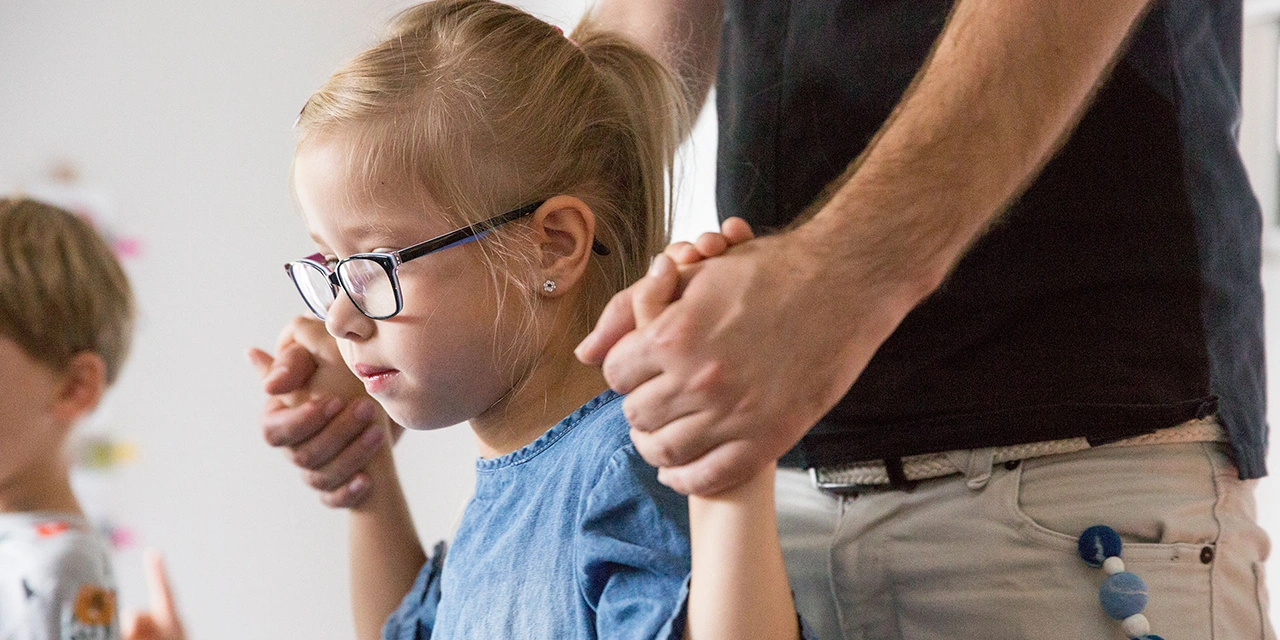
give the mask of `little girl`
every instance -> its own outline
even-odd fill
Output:
[[[661,65],[635,45],[583,22],[568,39],[553,27],[512,7],[482,0],[450,0],[413,6],[394,20],[389,37],[345,64],[309,99],[298,118],[293,184],[318,253],[286,267],[303,299],[335,339],[344,361],[395,422],[411,429],[434,429],[469,421],[480,449],[476,488],[446,559],[443,544],[424,554],[396,478],[389,447],[368,469],[372,493],[351,515],[353,602],[359,638],[610,638],[795,638],[800,631],[783,570],[774,521],[771,471],[720,497],[688,500],[662,485],[631,444],[620,396],[608,390],[599,370],[580,364],[571,353],[611,296],[638,278],[666,240],[669,171],[675,150],[686,131],[681,88]]]

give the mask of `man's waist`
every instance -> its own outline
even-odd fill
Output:
[[[963,473],[971,450],[965,449],[877,460],[858,461],[846,464],[808,468],[816,488],[832,491],[859,491],[895,488],[908,488],[920,481]],[[1091,445],[1087,437],[1078,437],[1043,441],[990,448],[992,464],[1012,463],[1026,459],[1077,452],[1097,447],[1121,447],[1200,442],[1226,442],[1227,436],[1214,417],[1193,419],[1173,427],[1097,445]]]

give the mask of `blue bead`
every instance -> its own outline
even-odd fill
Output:
[[[1130,572],[1121,572],[1108,577],[1102,584],[1099,594],[1099,600],[1102,608],[1107,615],[1116,620],[1121,620],[1142,612],[1148,601],[1147,587],[1140,577]]]
[[[1078,539],[1078,552],[1081,558],[1089,565],[1096,568],[1101,567],[1106,558],[1121,555],[1122,543],[1119,535],[1111,528],[1104,525],[1094,525],[1085,530]]]

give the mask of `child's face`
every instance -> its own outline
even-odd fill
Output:
[[[59,383],[57,374],[46,365],[33,359],[13,340],[0,335],[0,371],[5,372],[5,382],[0,392],[0,458],[0,488],[30,466],[35,459],[44,456],[61,454],[61,439],[63,432],[52,415]]]
[[[325,320],[328,331],[336,338],[343,358],[392,418],[407,428],[430,429],[453,425],[475,417],[498,402],[511,389],[521,367],[516,363],[499,359],[518,329],[517,313],[500,314],[495,282],[476,242],[434,253],[401,265],[398,272],[404,310],[390,319],[374,321],[361,314],[341,291]],[[360,252],[397,250],[452,230],[452,226],[428,202],[419,206],[400,204],[414,201],[395,189],[378,185],[373,193],[349,182],[346,155],[337,145],[321,144],[303,150],[295,161],[295,186],[306,222],[320,252],[329,259],[341,259]]]

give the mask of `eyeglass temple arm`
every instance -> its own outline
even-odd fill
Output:
[[[401,263],[414,259],[435,251],[474,240],[485,233],[499,226],[531,214],[537,210],[545,201],[539,201],[485,220],[467,227],[433,238],[401,250],[396,253]],[[593,239],[593,251],[599,255],[605,256],[610,254],[610,250],[597,240]]]

